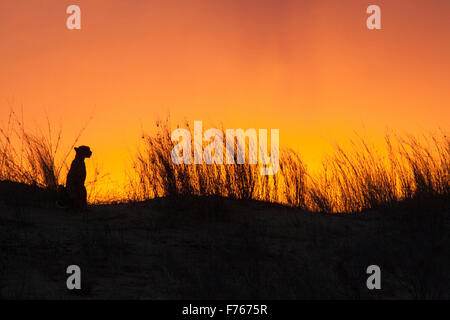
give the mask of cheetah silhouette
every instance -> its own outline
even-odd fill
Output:
[[[91,157],[92,152],[88,146],[81,146],[75,148],[76,154],[75,158],[72,163],[69,171],[67,176],[66,183],[65,193],[67,206],[74,209],[83,210],[87,210],[87,194],[85,186],[86,172],[86,168],[84,160]]]

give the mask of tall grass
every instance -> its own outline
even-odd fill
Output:
[[[449,195],[450,141],[444,133],[420,138],[409,136],[404,137],[392,135],[386,135],[384,150],[369,144],[365,139],[359,138],[351,143],[351,149],[337,145],[333,154],[325,159],[320,173],[313,175],[309,174],[298,153],[288,148],[280,148],[280,169],[275,176],[263,176],[259,174],[260,165],[250,165],[247,158],[246,164],[220,165],[216,164],[210,165],[205,164],[177,165],[172,162],[170,155],[174,144],[171,140],[171,125],[168,120],[157,122],[157,133],[153,135],[143,135],[143,145],[136,155],[133,167],[135,171],[134,178],[130,184],[130,198],[136,200],[175,195],[186,195],[221,196],[237,199],[250,199],[281,203],[309,210],[330,213],[352,213],[388,205],[402,200],[427,197],[445,196]],[[188,123],[183,126],[192,132]],[[222,130],[224,138],[226,133]]]
[[[384,153],[373,146],[368,145],[364,138],[352,143],[353,148],[349,151],[337,146],[334,154],[325,161],[322,172],[319,176],[312,179],[312,185],[310,192],[312,199],[312,209],[328,212],[357,212],[367,209],[385,206],[397,201],[408,199],[440,196],[449,194],[450,151],[449,139],[443,134],[419,138],[412,136],[403,137],[387,135],[385,139],[386,148]]]
[[[57,156],[60,151],[60,146],[62,135],[61,127],[55,134],[48,120],[46,131],[37,134],[29,132],[24,125],[23,119],[19,119],[13,111],[9,115],[6,129],[0,129],[0,179],[30,184],[54,190],[57,186],[63,169],[64,164],[68,154],[60,161],[57,160]]]
[[[154,136],[143,135],[144,142],[142,148],[138,151],[133,164],[135,173],[130,183],[130,199],[140,200],[157,197],[176,195],[195,195],[222,196],[237,199],[260,199],[275,202],[282,202],[283,192],[288,196],[289,202],[293,205],[301,205],[301,192],[292,194],[292,190],[302,190],[304,181],[303,177],[306,173],[301,161],[291,149],[282,149],[283,154],[295,161],[282,162],[281,166],[295,171],[299,175],[287,177],[287,181],[294,189],[280,191],[279,188],[282,175],[268,176],[260,176],[261,165],[248,165],[248,154],[246,154],[246,164],[194,164],[190,165],[182,164],[177,165],[172,162],[171,154],[174,144],[171,139],[171,129],[168,120],[157,122],[158,131]],[[190,126],[186,122],[185,127],[192,132]],[[225,130],[221,129],[224,137],[225,137]],[[236,157],[237,152],[233,152]]]

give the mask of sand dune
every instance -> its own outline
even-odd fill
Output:
[[[0,199],[0,293],[2,298],[85,299],[115,298],[146,299],[216,299],[220,298],[253,299],[305,299],[328,298],[350,299],[433,298],[450,298],[450,280],[447,269],[450,264],[449,198],[433,199],[432,206],[427,202],[402,203],[386,211],[370,211],[355,215],[329,215],[306,212],[283,206],[254,201],[244,201],[205,197],[163,198],[140,203],[91,206],[87,213],[78,213],[33,203],[11,204],[2,191]],[[82,273],[82,290],[69,292],[66,287],[66,267],[73,264],[79,265]],[[372,264],[380,265],[382,273],[382,290],[368,290],[366,286],[366,267]]]

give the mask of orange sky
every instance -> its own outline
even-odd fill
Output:
[[[449,127],[450,21],[450,0],[375,0],[371,1],[353,0],[163,0],[87,0],[83,1],[45,0],[1,0],[0,5],[0,119],[2,124],[10,108],[22,109],[28,124],[42,123],[47,112],[53,122],[63,124],[65,136],[71,139],[92,114],[92,120],[79,143],[91,145],[95,159],[110,176],[115,187],[121,183],[130,155],[139,141],[141,130],[151,130],[155,119],[170,112],[172,119],[202,120],[208,123],[223,123],[226,128],[280,128],[280,143],[298,149],[310,167],[315,167],[334,140],[344,139],[357,131],[381,140],[387,127],[399,132],[422,132]],[[366,28],[366,7],[371,4],[380,5],[382,12],[382,30],[371,31]],[[82,12],[82,30],[66,29],[66,7],[78,3]]]

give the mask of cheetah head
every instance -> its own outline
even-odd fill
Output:
[[[74,148],[76,152],[77,157],[86,158],[90,158],[92,154],[92,152],[88,146],[79,146],[81,147],[76,147]]]

